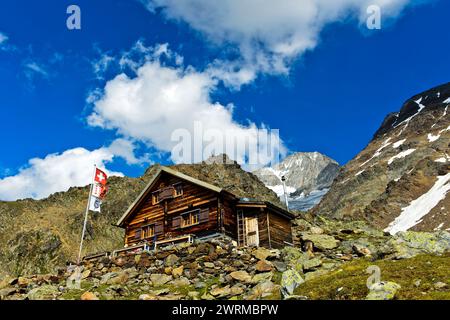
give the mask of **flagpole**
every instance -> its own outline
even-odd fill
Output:
[[[92,176],[92,180],[90,184],[90,189],[87,203],[85,213],[84,222],[83,226],[82,233],[79,250],[77,261],[77,265],[79,265],[81,261],[81,256],[82,252],[83,242],[86,230],[87,224],[88,215],[93,186],[95,177],[96,170],[96,166],[94,163],[94,171]]]

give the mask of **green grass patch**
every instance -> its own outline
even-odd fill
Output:
[[[367,280],[370,275],[366,271],[370,265],[375,265],[379,267],[381,271],[381,281],[392,281],[398,283],[401,287],[396,295],[396,299],[409,300],[450,300],[450,274],[449,270],[450,262],[450,253],[442,256],[420,255],[410,259],[398,260],[380,260],[375,262],[364,259],[359,259],[356,261],[343,264],[340,268],[327,274],[306,282],[298,287],[295,291],[296,295],[306,296],[310,299],[315,300],[351,300],[364,299],[368,293],[368,289],[366,284]],[[447,287],[440,289],[435,288],[434,284],[438,282],[447,283]]]

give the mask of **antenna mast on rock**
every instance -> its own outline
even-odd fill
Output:
[[[285,203],[287,210],[289,210],[288,197],[287,198],[286,185],[285,183],[286,179],[284,175],[283,177],[282,175],[281,180],[283,184],[283,188],[284,194]]]

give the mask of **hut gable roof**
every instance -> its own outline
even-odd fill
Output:
[[[143,190],[129,207],[116,224],[118,226],[123,226],[124,222],[131,216],[134,211],[142,202],[144,200],[155,185],[162,173],[166,173],[177,177],[181,179],[215,192],[220,193],[225,190],[221,188],[211,184],[192,177],[172,169],[164,166],[160,166],[157,171],[150,180],[146,186]]]

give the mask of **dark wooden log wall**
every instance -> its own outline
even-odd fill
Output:
[[[267,221],[268,215],[266,209],[262,209],[258,210],[260,211],[258,215],[258,221],[259,241],[259,245],[268,248],[272,247],[271,246],[269,239],[268,220]]]
[[[224,196],[221,200],[221,206],[223,214],[222,213],[223,221],[223,230],[225,234],[233,239],[237,240],[237,220],[236,209],[234,205],[233,200],[228,197]]]
[[[272,212],[268,213],[268,221],[270,232],[270,244],[272,248],[280,248],[286,246],[284,241],[292,243],[291,221],[288,219]]]

